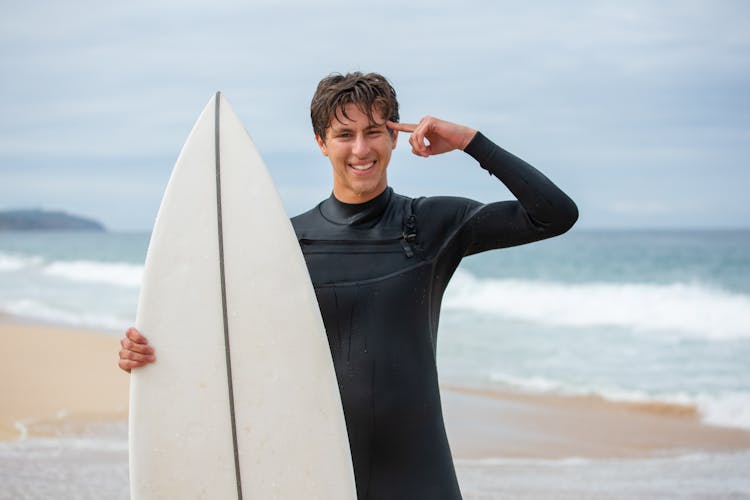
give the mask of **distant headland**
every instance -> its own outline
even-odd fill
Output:
[[[97,221],[91,219],[69,214],[61,211],[51,211],[35,209],[23,209],[19,210],[10,210],[0,211],[0,231],[87,231],[102,232],[106,231],[105,227]]]

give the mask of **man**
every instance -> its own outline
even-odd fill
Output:
[[[341,395],[352,455],[359,499],[456,499],[461,497],[443,422],[435,358],[439,312],[444,290],[462,257],[487,250],[522,244],[564,233],[577,219],[577,206],[539,171],[499,147],[474,129],[426,116],[417,124],[400,124],[395,91],[383,76],[357,73],[329,76],[321,81],[310,105],[316,143],[332,165],[333,194],[314,208],[292,219],[316,292],[328,338]],[[408,134],[413,153],[425,157],[459,149],[477,159],[481,167],[500,179],[519,200],[484,204],[463,198],[437,197],[411,199],[394,193],[387,183],[387,169],[400,132]],[[140,333],[131,328],[123,340],[119,366],[127,371],[155,360],[153,350]]]

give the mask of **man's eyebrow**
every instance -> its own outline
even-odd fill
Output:
[[[331,124],[330,127],[331,130],[337,132],[345,131],[349,131],[354,130],[350,127],[346,125],[341,124],[337,126],[338,125]]]
[[[344,125],[339,122],[338,124],[333,124],[333,123],[329,126],[332,131],[337,132],[349,132],[354,130],[354,128],[348,125]],[[368,125],[365,129],[366,130],[378,129],[386,126],[386,122],[379,123],[373,122]]]

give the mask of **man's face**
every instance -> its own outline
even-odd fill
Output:
[[[390,160],[392,150],[396,147],[397,131],[389,132],[385,124],[386,121],[379,110],[373,109],[373,117],[376,123],[370,123],[367,116],[354,104],[348,104],[345,108],[347,119],[339,110],[338,119],[333,117],[326,131],[325,141],[317,135],[316,140],[323,154],[328,157],[333,169],[333,189],[336,199],[346,203],[362,203],[374,198],[384,191],[387,186],[386,170]]]

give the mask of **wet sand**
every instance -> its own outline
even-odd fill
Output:
[[[598,458],[626,458],[659,456],[701,452],[730,452],[750,449],[750,431],[704,425],[694,408],[667,404],[645,404],[613,403],[597,397],[566,397],[551,395],[532,395],[445,386],[442,393],[446,423],[453,454],[458,459],[482,459],[498,457],[553,459],[575,457]]]

